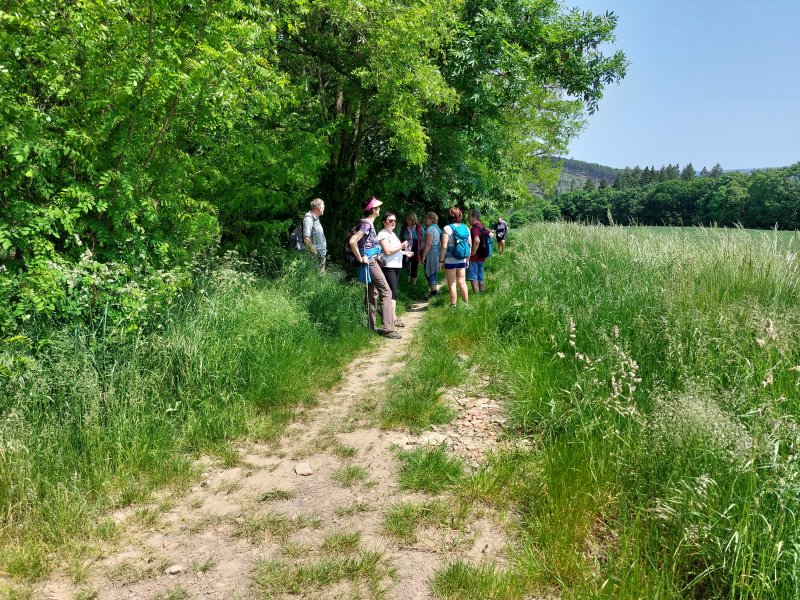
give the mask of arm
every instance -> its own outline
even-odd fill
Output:
[[[433,230],[426,231],[424,249],[422,250],[421,259],[424,262],[432,246]]]
[[[351,237],[349,241],[349,245],[353,254],[357,257],[359,262],[361,263],[370,262],[366,256],[362,256],[358,247],[358,242],[362,239],[364,235],[363,231],[359,230],[354,233]]]
[[[449,240],[449,236],[443,228],[441,237],[440,246],[440,258],[439,262],[444,264],[445,260],[446,251]]]
[[[480,237],[473,237],[471,241],[471,245],[470,256],[475,256],[480,245]]]
[[[383,238],[379,241],[384,254],[388,256],[393,254],[404,249],[405,242],[401,242],[399,245],[393,246],[388,238]]]

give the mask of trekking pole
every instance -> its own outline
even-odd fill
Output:
[[[360,268],[364,270],[364,276],[359,278],[364,280],[365,286],[365,307],[367,319],[367,325],[368,331],[371,335],[371,329],[369,321],[369,285],[371,282],[371,274],[369,268],[369,263],[364,264],[363,262],[360,264]]]

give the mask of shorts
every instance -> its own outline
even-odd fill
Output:
[[[466,278],[469,281],[485,281],[484,268],[484,261],[471,261],[468,268]]]
[[[461,269],[466,268],[466,262],[460,262],[462,263],[446,264],[445,265],[445,269],[448,270]]]
[[[431,275],[426,277],[427,281],[430,285],[437,285],[438,283],[438,273],[435,273]]]

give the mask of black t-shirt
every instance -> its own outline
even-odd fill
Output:
[[[503,222],[497,222],[495,225],[495,230],[499,238],[505,237],[505,236],[507,232],[507,223]]]

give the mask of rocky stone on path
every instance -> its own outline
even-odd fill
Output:
[[[182,573],[185,571],[185,567],[179,564],[175,564],[168,567],[165,571],[166,574],[171,575],[177,575]]]
[[[295,467],[295,473],[300,476],[311,476],[314,472],[310,464],[306,463],[298,463]]]

